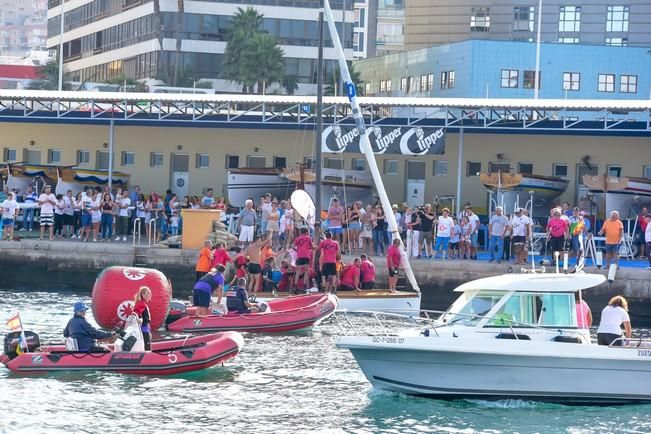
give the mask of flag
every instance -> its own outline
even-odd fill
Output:
[[[9,329],[13,331],[20,331],[19,344],[16,349],[16,353],[19,355],[28,350],[28,347],[26,338],[20,317],[19,313],[17,313],[7,321],[6,324]]]
[[[5,323],[10,330],[14,331],[17,331],[22,330],[22,325],[21,323],[19,314],[17,313]]]

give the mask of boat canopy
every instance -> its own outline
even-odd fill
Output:
[[[586,274],[582,273],[572,274],[557,274],[553,273],[545,274],[509,274],[490,277],[475,280],[462,284],[453,291],[458,292],[464,292],[480,290],[507,291],[544,292],[550,293],[555,292],[574,292],[594,287],[599,285],[606,281],[605,276],[598,274]]]

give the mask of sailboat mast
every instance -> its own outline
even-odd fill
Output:
[[[356,126],[359,132],[360,140],[360,150],[365,156],[380,198],[381,203],[388,223],[389,231],[393,234],[393,239],[400,238],[396,220],[378,168],[365,126],[364,121],[359,104],[357,100],[355,86],[351,79],[343,49],[339,37],[330,5],[328,0],[323,0],[326,18],[333,43],[339,66],[351,107]],[[401,263],[406,273],[408,279],[411,285],[416,291],[420,292],[419,287],[407,258],[404,244],[400,243],[401,257]]]
[[[324,14],[323,9],[320,9],[319,14],[318,30],[319,34],[318,58],[317,65],[317,92],[316,115],[315,148],[315,178],[314,182],[315,188],[315,214],[314,233],[313,237],[316,244],[320,240],[321,217],[321,189],[322,167],[322,151],[321,146],[323,125],[322,127],[323,83],[323,56],[324,34]]]

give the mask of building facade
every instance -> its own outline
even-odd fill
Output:
[[[32,51],[45,49],[47,37],[46,23],[47,4],[46,0],[0,0],[0,58],[17,58],[21,59],[29,56]]]
[[[355,65],[365,85],[366,95],[492,98],[534,98],[535,58],[535,43],[503,41],[469,40],[464,42],[446,44],[369,59],[359,60]],[[573,44],[546,43],[541,44],[539,97],[549,99],[555,98],[582,99],[647,99],[651,97],[651,55],[648,48],[638,47],[619,47]]]
[[[536,40],[538,0],[408,0],[405,9],[405,45],[407,50],[472,39],[531,41]],[[570,2],[563,0],[544,0],[542,8],[541,41],[548,42],[575,43],[600,45],[635,46],[651,46],[651,3],[647,0],[631,0],[624,2],[616,0],[581,0]]]
[[[244,0],[240,1],[164,0],[83,0],[64,2],[63,59],[72,81],[85,81],[100,82],[123,74],[134,79],[141,79],[171,76],[170,68],[174,67],[196,78],[220,78],[230,20],[239,8],[253,7],[264,16],[262,29],[276,37],[285,55],[286,74],[297,77],[299,83],[314,83],[318,45],[318,0],[297,1],[289,0]],[[353,12],[351,3],[345,3],[350,10],[342,10],[342,2],[333,1],[332,7],[347,56],[352,58]],[[61,0],[48,0],[48,49],[58,50],[60,39]],[[326,48],[323,55],[327,59],[335,59],[333,48]],[[326,47],[331,47],[330,36],[325,28]],[[326,70],[332,69],[333,62],[326,62]]]
[[[375,51],[377,56],[399,52],[404,50],[405,4],[405,0],[377,0]]]

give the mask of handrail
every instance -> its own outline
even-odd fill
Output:
[[[148,236],[148,247],[151,248],[152,244],[156,245],[156,234],[157,226],[156,219],[151,219],[149,223],[148,224],[149,229]]]
[[[141,231],[142,219],[138,217],[138,218],[134,219],[132,231],[133,237],[133,246],[139,245],[140,244],[141,236]]]
[[[651,338],[635,338],[619,337],[609,344],[608,347],[612,347],[617,348],[619,347],[624,348],[632,348],[630,347],[634,345],[627,345],[633,343],[633,341],[637,341],[637,345],[634,344],[635,348],[651,348]],[[614,345],[618,342],[622,342],[622,345]],[[642,344],[649,344],[649,346],[642,347]]]

